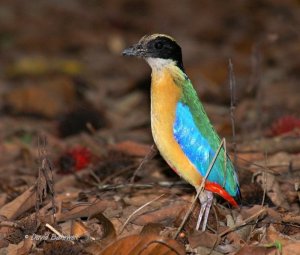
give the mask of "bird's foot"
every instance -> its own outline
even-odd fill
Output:
[[[212,204],[213,198],[213,193],[209,191],[204,190],[200,195],[199,198],[201,205],[200,213],[199,214],[197,223],[196,228],[198,231],[202,220],[203,219],[202,227],[202,231],[205,231],[209,214],[210,209]]]

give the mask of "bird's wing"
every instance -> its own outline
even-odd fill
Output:
[[[173,127],[173,132],[175,139],[185,154],[196,167],[202,176],[205,176],[207,170],[220,144],[220,139],[211,124],[200,102],[194,89],[190,84],[189,91],[184,91],[182,99],[177,104],[175,121]],[[236,196],[239,191],[237,176],[230,160],[225,153],[224,149],[221,149],[216,161],[208,177],[208,181],[219,184],[222,187],[232,196]]]

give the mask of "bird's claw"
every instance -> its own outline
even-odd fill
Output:
[[[204,191],[200,194],[199,198],[201,205],[200,213],[199,214],[197,223],[196,228],[196,230],[199,230],[202,219],[203,219],[202,228],[203,233],[206,229],[209,213],[212,204],[213,198],[213,193],[208,191]]]

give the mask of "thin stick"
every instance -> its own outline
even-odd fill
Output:
[[[144,164],[150,160],[155,156],[157,152],[156,146],[157,145],[153,144],[152,145],[149,152],[142,160],[140,164],[134,172],[130,182],[133,183],[137,174],[142,168]]]
[[[263,207],[265,200],[266,195],[267,181],[267,177],[265,169],[267,168],[267,153],[265,153],[265,164],[266,168],[264,169],[263,170],[263,184],[264,182],[263,189],[263,196],[261,204]]]
[[[262,57],[261,50],[262,42],[258,42],[253,46],[252,53],[252,67],[251,84],[252,82],[250,89],[255,93],[256,107],[256,126],[258,134],[261,132],[261,126],[262,100],[263,92],[262,94],[261,73],[261,67]]]
[[[25,230],[23,229],[25,228],[17,223],[9,221],[3,221],[0,223],[0,227],[3,227],[16,228],[23,230]]]
[[[234,155],[234,159],[233,163],[235,167],[236,166],[237,160],[237,146],[236,139],[235,120],[235,114],[234,116],[236,105],[236,81],[232,62],[230,58],[229,60],[229,77],[230,95],[231,102],[230,105],[230,115],[231,119],[232,135],[232,139]]]
[[[246,219],[242,222],[224,231],[219,234],[220,238],[221,237],[229,233],[234,230],[247,224],[251,221],[255,219],[256,218],[257,218],[262,214],[267,211],[264,207],[263,209],[262,209],[253,215]]]
[[[46,223],[45,226],[46,227],[49,229],[59,237],[62,238],[64,237],[63,234],[62,234],[52,226],[50,224]]]
[[[234,226],[224,231],[219,234],[218,235],[216,240],[210,252],[212,252],[215,248],[217,244],[221,238],[223,236],[240,227],[245,226],[249,222],[256,217],[258,218],[259,216],[260,215],[266,211],[266,210],[264,207],[263,209],[246,219],[242,222],[241,223]]]
[[[267,165],[267,155],[265,152],[265,164],[266,168],[262,170],[263,187],[263,196],[261,204],[262,208],[263,206],[265,201],[266,193],[267,177],[266,173]],[[259,218],[257,218],[254,225],[251,228],[251,232],[250,232],[251,234],[254,230],[259,220]],[[249,241],[251,237],[251,235],[249,235],[247,239],[247,241]]]
[[[54,224],[56,221],[56,217],[55,194],[54,185],[53,168],[51,162],[48,157],[47,146],[47,137],[44,135],[40,135],[42,136],[38,136],[38,148],[39,162],[41,166],[39,167],[38,176],[36,183],[36,192],[37,190],[35,210],[36,212],[35,216],[36,222],[38,217],[41,203],[45,200],[47,195],[49,194],[52,202],[52,214]]]
[[[182,222],[174,236],[174,238],[175,240],[178,236],[183,227],[191,213],[201,192],[202,192],[204,188],[205,182],[210,172],[213,167],[218,156],[223,145],[224,145],[225,139],[223,138],[218,148],[216,153],[209,166],[205,176],[202,180],[201,184],[197,190],[197,193],[191,205]]]
[[[254,166],[258,168],[260,168],[264,170],[269,173],[276,174],[276,171],[275,173],[273,169],[272,171],[272,168],[281,167],[287,166],[288,168],[288,164],[280,164],[268,165],[270,166],[264,165],[265,166],[255,163],[254,163],[251,161],[238,156],[237,158],[240,160],[245,162],[249,164],[249,166]],[[244,167],[244,169],[248,169],[246,168]]]
[[[99,190],[114,190],[130,188],[141,189],[145,189],[152,188],[156,186],[164,187],[167,188],[171,188],[175,186],[184,185],[186,185],[186,182],[180,181],[176,182],[172,182],[162,181],[163,182],[151,183],[140,184],[138,183],[131,183],[133,184],[128,183],[116,185],[111,185],[107,184],[103,185],[99,185],[97,186]]]
[[[132,164],[127,167],[108,176],[101,182],[99,183],[102,185],[106,183],[116,177],[132,170],[135,169],[135,172],[138,170],[136,168],[140,166],[136,163],[134,164]],[[135,173],[133,174],[135,175]]]
[[[122,233],[125,228],[125,227],[133,217],[134,216],[140,211],[145,208],[145,207],[158,200],[166,194],[163,194],[150,201],[145,204],[134,211],[127,219],[121,228],[120,233],[119,231],[119,236]]]

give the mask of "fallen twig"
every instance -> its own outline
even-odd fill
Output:
[[[191,205],[182,222],[174,236],[174,238],[175,240],[178,236],[183,227],[191,213],[201,192],[202,192],[204,188],[205,182],[210,172],[214,165],[216,160],[225,141],[225,138],[223,138],[217,150],[217,151],[208,168],[205,176],[202,180],[201,184],[197,190],[197,193]]]
[[[230,95],[231,95],[230,99],[230,113],[232,132],[232,141],[234,157],[233,164],[236,168],[237,158],[237,148],[236,137],[235,122],[235,118],[234,113],[236,106],[236,82],[234,73],[233,69],[233,65],[231,59],[229,59],[229,77]]]
[[[144,164],[150,160],[155,156],[157,152],[156,146],[157,145],[153,144],[150,149],[149,153],[143,158],[141,162],[137,168],[134,172],[130,182],[133,183],[137,174],[142,168]]]
[[[135,215],[144,208],[149,205],[155,201],[159,200],[159,199],[165,195],[166,194],[163,194],[159,196],[143,205],[133,212],[127,219],[121,228],[119,234],[120,235],[123,231],[128,223],[132,218]]]
[[[142,189],[146,189],[156,187],[154,186],[166,187],[168,188],[176,186],[186,185],[186,182],[180,181],[176,182],[172,182],[162,181],[163,182],[151,183],[140,184],[136,183],[129,183],[114,185],[106,184],[108,185],[98,185],[98,189],[102,191],[105,190],[113,190],[129,188]]]
[[[231,227],[228,229],[220,233],[219,236],[221,237],[235,230],[236,229],[241,227],[247,224],[253,220],[257,218],[264,213],[267,212],[267,209],[264,208],[262,209],[248,218],[244,220],[244,221],[240,223],[235,225],[236,226]]]

